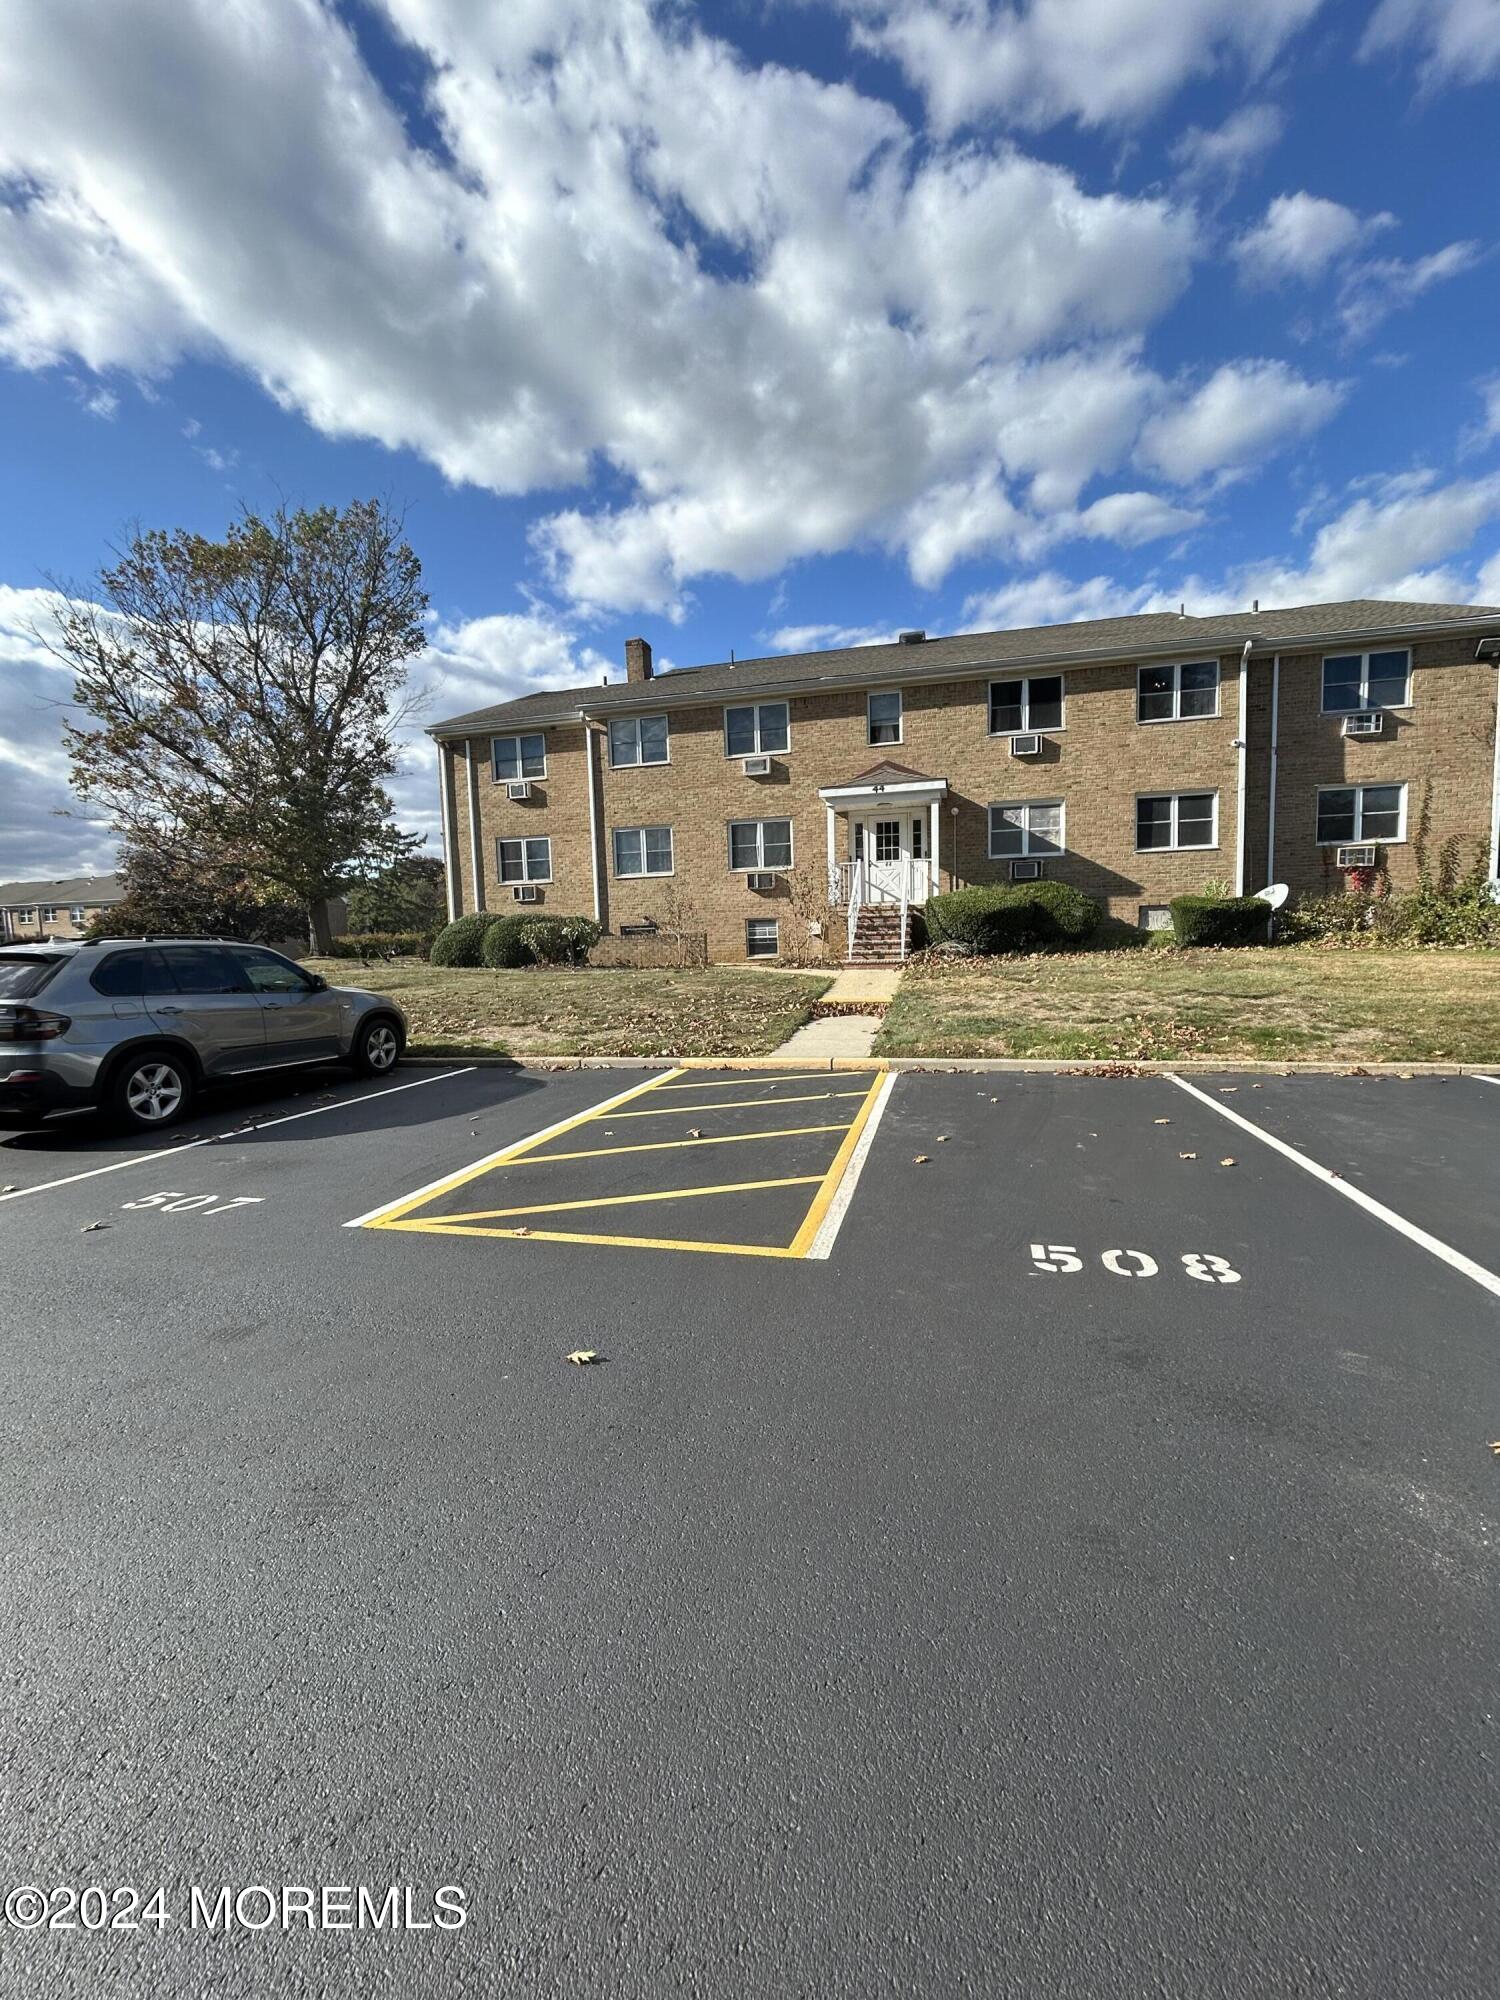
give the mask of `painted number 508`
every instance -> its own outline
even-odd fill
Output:
[[[1240,1282],[1241,1276],[1225,1258],[1212,1253],[1189,1252],[1181,1254],[1180,1261],[1187,1277],[1203,1282],[1229,1284]],[[1104,1268],[1112,1274],[1128,1278],[1147,1278],[1159,1275],[1159,1267],[1155,1259],[1144,1250],[1111,1248],[1099,1253]],[[1053,1274],[1073,1274],[1083,1270],[1083,1261],[1074,1245],[1032,1243],[1029,1251],[1036,1271]]]

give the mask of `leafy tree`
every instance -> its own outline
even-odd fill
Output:
[[[91,936],[172,935],[227,936],[254,942],[273,942],[294,936],[305,927],[305,911],[286,900],[269,900],[237,864],[218,851],[180,844],[125,849],[118,868],[124,900],[92,919]]]
[[[89,722],[66,730],[74,791],[105,811],[128,845],[149,853],[182,847],[228,854],[260,896],[297,905],[319,952],[329,947],[328,900],[350,876],[370,877],[410,854],[419,839],[396,828],[386,782],[397,765],[397,732],[416,704],[404,691],[407,664],[425,645],[420,564],[403,538],[403,522],[374,500],[346,507],[246,515],[217,542],[187,531],[138,533],[99,579],[97,599],[65,594],[54,649],[75,671],[75,700]]]
[[[416,856],[396,863],[373,880],[353,885],[348,896],[348,928],[352,934],[407,933],[439,929],[447,920],[445,874],[442,861],[426,856]]]

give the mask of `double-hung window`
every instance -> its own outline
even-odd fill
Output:
[[[492,738],[492,769],[495,782],[513,782],[532,779],[543,779],[546,775],[545,736],[539,733]]]
[[[44,906],[41,911],[41,921],[45,923],[53,923],[59,920],[59,911],[57,906]]]
[[[748,958],[773,958],[779,954],[779,932],[777,919],[754,918],[746,921],[746,953]]]
[[[552,878],[550,837],[533,837],[521,839],[498,839],[496,845],[499,878],[502,883],[549,883]]]
[[[902,742],[903,697],[900,690],[871,691],[867,697],[868,742],[872,745],[894,745]]]
[[[1183,793],[1138,796],[1136,804],[1136,850],[1208,849],[1217,846],[1217,814],[1218,796],[1216,792]]]
[[[991,734],[1013,734],[1060,730],[1064,725],[1064,685],[1062,675],[1051,675],[991,682],[989,688],[989,729]]]
[[[87,914],[82,906],[72,906],[69,911],[69,921],[75,926],[83,926]]]
[[[1405,838],[1406,787],[1403,783],[1319,788],[1317,800],[1317,843],[1322,846],[1343,843],[1402,842]]]
[[[726,755],[735,757],[787,751],[789,747],[789,710],[787,702],[766,702],[726,708],[724,712]]]
[[[669,760],[668,717],[663,714],[612,719],[608,727],[610,764],[615,768],[667,764]]]
[[[786,870],[792,866],[792,823],[789,817],[731,822],[729,826],[729,866],[732,871]]]
[[[670,824],[630,828],[616,828],[613,833],[614,870],[617,877],[664,876],[673,874],[673,836]]]
[[[1137,716],[1139,724],[1215,717],[1219,712],[1220,664],[1215,660],[1177,664],[1144,666],[1138,669],[1137,698]]]
[[[1410,652],[1401,650],[1324,657],[1322,672],[1322,712],[1345,713],[1407,706],[1410,698]]]
[[[1061,800],[991,804],[989,811],[989,855],[992,860],[1057,855],[1064,852],[1064,806]]]

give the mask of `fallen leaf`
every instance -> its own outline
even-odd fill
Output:
[[[998,1104],[998,1096],[991,1095],[988,1101],[992,1104]]]
[[[1169,1125],[1172,1121],[1168,1118],[1158,1118],[1153,1121],[1156,1125],[1161,1126]]]
[[[913,1164],[925,1164],[930,1162],[930,1156],[926,1155],[918,1155],[914,1157]]]
[[[532,1234],[532,1230],[530,1226],[521,1225],[515,1227],[511,1233],[516,1236],[525,1237]]]
[[[569,1353],[566,1358],[569,1363],[579,1366],[585,1366],[597,1362],[599,1357],[594,1350],[576,1350]]]
[[[687,1136],[694,1139],[702,1138],[704,1134],[701,1128],[688,1128]]]
[[[83,1226],[80,1233],[90,1233],[94,1231],[107,1229],[111,1226],[108,1222],[102,1221],[96,1221]]]
[[[0,1194],[8,1194],[17,1191],[18,1184],[7,1184],[0,1187]]]
[[[1186,1160],[1195,1160],[1198,1156],[1196,1151],[1179,1152],[1179,1159]]]
[[[1221,1094],[1236,1094],[1238,1086],[1220,1086]]]
[[[936,1143],[947,1143],[950,1135],[944,1134],[936,1135]]]
[[[1224,1167],[1231,1167],[1236,1164],[1236,1160],[1232,1157],[1225,1157],[1220,1160],[1219,1164]]]

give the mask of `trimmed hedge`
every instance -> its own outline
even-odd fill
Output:
[[[1226,947],[1267,943],[1269,934],[1268,921],[1271,914],[1268,904],[1258,897],[1216,897],[1202,894],[1173,898],[1169,905],[1176,944],[1185,947]]]
[[[1062,882],[1042,881],[1035,884],[968,888],[929,898],[924,912],[929,942],[938,946],[946,944],[978,956],[1083,945],[1101,922],[1101,906],[1081,891]]]
[[[330,946],[330,955],[337,958],[361,959],[406,956],[426,958],[434,942],[434,933],[430,931],[414,932],[387,932],[348,934],[333,939]]]
[[[439,932],[430,949],[429,962],[442,967],[479,967],[483,961],[483,949],[488,930],[503,919],[491,913],[478,913],[457,918]]]
[[[510,915],[493,919],[482,943],[482,963],[493,969],[513,969],[531,964],[583,965],[602,932],[599,925],[590,918],[541,915]]]

